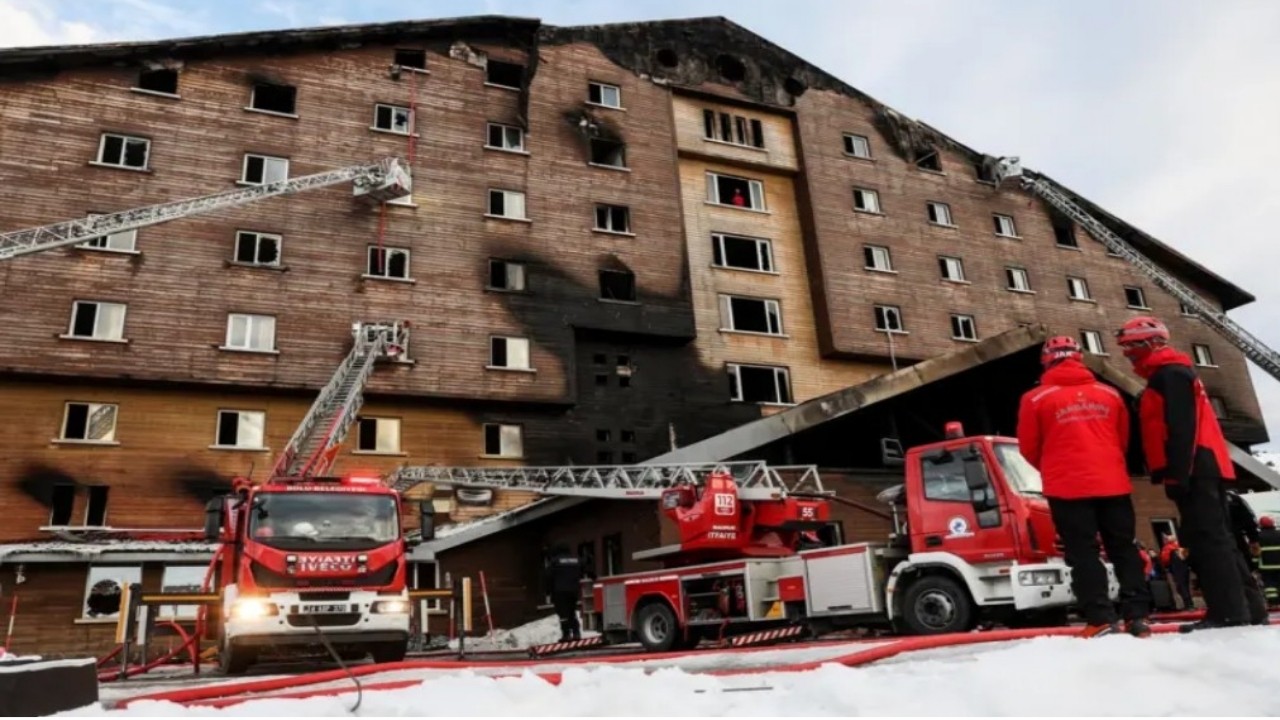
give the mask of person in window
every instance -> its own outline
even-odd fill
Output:
[[[731,201],[733,205],[740,207],[746,207],[747,202],[741,190],[742,189],[735,189]]]
[[[1176,504],[1181,518],[1179,536],[1188,553],[1187,559],[1200,584],[1207,608],[1205,617],[1199,622],[1182,625],[1180,631],[1185,632],[1266,622],[1265,612],[1260,617],[1247,599],[1248,567],[1232,542],[1226,494],[1227,483],[1234,483],[1235,473],[1226,442],[1206,392],[1187,355],[1169,346],[1170,334],[1164,323],[1150,315],[1131,318],[1116,333],[1117,342],[1137,375],[1148,382],[1139,399],[1139,415],[1144,456],[1152,483],[1163,485],[1166,496]]]
[[[555,611],[559,617],[561,632],[560,642],[582,639],[577,613],[578,598],[581,591],[582,567],[580,559],[575,555],[570,553],[568,546],[561,543],[552,548],[551,555],[544,572],[544,585],[549,591]]]
[[[1044,369],[1039,386],[1021,396],[1017,432],[1021,454],[1042,473],[1044,492],[1072,574],[1072,587],[1087,624],[1082,634],[1091,638],[1123,630],[1109,596],[1107,571],[1100,558],[1097,539],[1101,538],[1120,585],[1124,631],[1141,638],[1149,635],[1150,598],[1136,541],[1132,487],[1125,458],[1129,429],[1129,413],[1118,391],[1097,381],[1092,372],[1083,365],[1080,347],[1073,338],[1062,336],[1050,338],[1042,347],[1041,360]]]

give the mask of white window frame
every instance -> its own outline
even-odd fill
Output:
[[[842,134],[843,151],[846,156],[864,159],[871,159],[870,143],[868,137],[860,134],[846,132]],[[851,146],[853,147],[853,152],[849,151]]]
[[[93,564],[88,566],[83,594],[81,599],[79,621],[83,623],[115,623],[119,617],[119,612],[106,615],[90,615],[88,611],[88,600],[92,589],[95,584],[104,580],[113,580],[123,589],[126,585],[141,584],[142,580],[142,565],[101,565]]]
[[[873,305],[873,323],[875,331],[888,334],[907,334],[905,327],[905,322],[901,308],[898,306],[879,304]],[[882,314],[886,320],[885,326],[891,324],[887,322],[888,318],[893,317],[897,318],[898,329],[894,329],[882,326],[880,321]]]
[[[1075,276],[1068,276],[1068,291],[1069,299],[1079,301],[1093,301],[1089,291],[1087,279]],[[1077,287],[1083,294],[1077,295]]]
[[[124,331],[127,318],[128,307],[127,303],[93,300],[75,300],[72,306],[67,333],[61,337],[65,339],[86,340],[108,342],[125,342]],[[91,305],[95,306],[94,327],[92,335],[79,335],[75,334],[76,321],[81,307],[86,307]],[[106,314],[102,313],[104,308],[114,310],[118,309],[118,316],[113,313]]]
[[[379,132],[404,136],[414,135],[416,128],[414,108],[386,103],[375,103],[373,121],[369,129]],[[379,120],[380,110],[387,108],[390,112],[391,127],[380,127]],[[395,119],[402,114],[405,119],[405,130],[396,129]]]
[[[1100,332],[1092,330],[1081,330],[1081,346],[1089,354],[1101,356],[1106,356],[1110,353],[1106,353],[1104,342]]]
[[[952,313],[950,316],[950,321],[952,332],[951,336],[953,340],[968,342],[979,342],[979,337],[976,325],[976,318],[972,315],[966,314]],[[966,323],[973,337],[966,336],[964,332]]]
[[[893,267],[891,252],[890,247],[884,246],[867,244],[863,246],[864,250],[864,269],[875,272],[896,273]]]
[[[223,408],[216,411],[215,418],[214,441],[209,449],[252,450],[266,450],[266,415],[264,411]],[[237,417],[236,442],[229,444],[221,442],[220,432],[222,427],[223,415],[233,414]],[[242,435],[247,430],[252,434],[258,434],[256,445],[242,441]]]
[[[497,458],[524,458],[523,447],[523,425],[502,423],[482,423],[482,457]],[[499,427],[499,453],[488,453],[487,439],[489,427]],[[516,446],[515,448],[508,447],[508,443],[513,441]]]
[[[764,123],[762,119],[704,107],[703,116],[703,138],[710,141],[732,145],[738,147],[759,150],[766,150]],[[710,112],[714,119],[710,133],[706,132],[706,112]],[[725,136],[724,127],[725,118],[729,118],[730,130],[728,136]],[[757,136],[757,125],[759,132]]]
[[[202,564],[196,565],[165,564],[161,581],[161,593],[200,593],[208,566]],[[181,620],[193,620],[198,616],[199,607],[195,605],[164,605],[156,607],[156,619],[160,621]]]
[[[138,171],[148,171],[149,167],[151,139],[145,137],[116,133],[105,132],[100,135],[100,142],[94,165]],[[143,165],[139,166],[131,165],[125,162],[128,155],[129,145],[143,143],[144,149]],[[121,140],[119,162],[108,161],[105,157],[106,143],[109,138],[116,138]]]
[[[747,236],[733,233],[713,232],[711,236],[713,247],[712,264],[715,268],[772,274],[777,274],[771,240],[770,239]],[[725,244],[726,239],[738,240],[756,243],[756,251],[757,267],[751,268],[731,265],[727,265],[727,255]],[[715,261],[718,254],[719,262]]]
[[[489,349],[489,358],[485,368],[492,370],[509,370],[528,371],[533,369],[531,363],[531,343],[528,337],[507,336],[496,335],[490,336]],[[494,350],[500,341],[504,345],[507,364],[503,365],[496,365],[493,361]]]
[[[486,282],[486,289],[503,292],[524,292],[527,288],[527,269],[524,263],[507,260],[490,258],[489,262],[490,267]],[[509,284],[516,278],[515,287],[500,287],[490,284],[494,263],[501,263],[505,268],[504,275]],[[516,271],[512,272],[513,267]]]
[[[365,270],[361,277],[372,279],[400,281],[412,281],[412,254],[410,248],[384,246],[380,248],[376,245],[367,246]],[[404,268],[405,275],[401,276],[389,274],[393,257],[402,255],[405,259]],[[382,272],[374,272],[374,254],[380,251],[383,253]]]
[[[1196,366],[1213,368],[1218,366],[1213,360],[1211,348],[1208,344],[1192,343],[1192,355]]]
[[[356,420],[356,436],[354,445],[353,454],[376,455],[402,455],[401,445],[402,439],[402,419],[397,417],[371,416],[360,415]],[[362,448],[365,439],[364,430],[366,421],[372,421],[374,428],[373,449]]]
[[[734,382],[733,391],[729,400],[736,402],[751,402],[755,404],[771,406],[787,406],[794,405],[794,395],[791,388],[789,371],[788,367],[767,365],[736,363],[726,363],[727,370]],[[743,367],[747,368],[773,371],[774,378],[774,393],[777,400],[759,401],[745,401],[741,373]]]
[[[435,561],[413,561],[408,564],[413,568],[415,589],[441,589],[442,575],[439,563]],[[442,598],[425,598],[418,601],[420,610],[424,608],[427,614],[442,614],[446,612],[442,607]],[[434,577],[431,588],[421,588],[421,569],[422,565],[432,565]]]
[[[763,181],[729,174],[708,171],[706,175],[707,183],[707,203],[723,207],[760,212],[768,212],[765,201],[766,196]],[[718,179],[722,177],[748,183],[748,205],[740,206],[734,205],[730,200],[722,201],[719,195]]]
[[[622,109],[621,96],[621,87],[613,84],[596,81],[588,81],[587,104],[602,107],[617,109]],[[612,103],[608,102],[608,95],[607,90],[612,90],[616,102]],[[598,88],[599,100],[591,100],[592,91]]]
[[[1015,238],[1020,238],[1017,232],[1015,220],[1012,216],[997,213],[993,213],[993,217],[995,225],[995,234],[1000,237]]]
[[[78,248],[102,252],[110,252],[124,254],[140,254],[136,247],[138,229],[133,229],[94,238],[77,245]],[[105,216],[101,213],[88,213],[87,219],[95,219]]]
[[[1015,266],[1005,266],[1006,284],[1006,289],[1013,292],[1028,293],[1033,293],[1035,292],[1030,283],[1029,272],[1026,268]],[[1018,283],[1014,278],[1020,278],[1022,282],[1023,287],[1018,287]]]
[[[957,227],[954,221],[949,204],[937,201],[927,201],[926,205],[927,209],[927,216],[931,224],[947,227]]]
[[[721,315],[722,331],[759,335],[778,336],[784,336],[785,332],[779,301],[775,299],[729,294],[720,294],[719,299]],[[766,324],[771,327],[771,331],[743,330],[736,328],[732,307],[732,300],[740,300],[763,303],[766,320]]]
[[[593,210],[593,231],[623,235],[634,235],[631,229],[631,219],[630,206],[607,203],[595,203]],[[613,209],[620,208],[624,210],[624,217],[625,227],[619,228],[612,227],[614,215]],[[602,211],[606,223],[601,224]]]
[[[879,201],[878,191],[873,189],[856,187],[853,190],[853,203],[855,211],[872,214],[882,214],[882,207]]]
[[[289,173],[290,159],[257,153],[245,153],[242,162],[242,173],[238,183],[243,185],[260,186],[289,180]],[[248,166],[252,158],[259,158],[263,160],[263,179],[259,181],[251,181],[247,179]],[[274,180],[270,179],[272,175],[271,168],[283,168],[283,174]]]
[[[485,216],[490,218],[512,220],[528,220],[527,213],[526,194],[520,191],[497,188],[489,188],[486,197]],[[503,197],[503,214],[496,214],[492,212],[492,201],[495,193],[501,193]],[[514,207],[518,208],[519,214],[508,214],[513,208],[513,203],[515,199]]]
[[[279,267],[282,261],[283,239],[282,235],[248,230],[237,230],[235,237],[233,251],[233,262],[242,265],[260,267]],[[277,249],[275,262],[261,262],[256,260],[260,253],[260,246],[263,239],[269,239],[274,241]],[[240,246],[242,238],[252,237],[255,261],[240,260]]]
[[[962,258],[951,256],[938,256],[940,272],[943,280],[950,282],[961,283],[967,284],[969,282],[965,276]]]
[[[1125,294],[1127,308],[1147,310],[1151,309],[1146,300],[1145,291],[1141,286],[1123,286],[1123,290]],[[1138,296],[1139,304],[1132,304],[1129,299],[1129,291],[1136,291]]]
[[[64,412],[58,438],[60,442],[95,444],[118,444],[115,438],[118,427],[119,407],[117,403],[104,403],[81,401],[66,401],[64,405]],[[86,407],[85,438],[73,438],[67,436],[67,428],[69,417],[69,410],[72,405],[82,405]],[[91,420],[98,411],[104,408],[111,408],[110,415],[111,419],[110,430],[102,438],[88,438],[87,434],[91,426]]]
[[[244,352],[277,353],[276,333],[277,329],[276,316],[248,313],[228,313],[225,337],[225,342],[221,349]],[[270,327],[271,347],[266,348],[253,347],[252,340],[256,334],[257,326],[266,324]],[[243,321],[245,325],[244,333],[245,345],[232,345],[236,321]]]
[[[526,153],[524,129],[518,126],[495,122],[487,122],[484,148],[519,153]],[[501,144],[495,146],[492,142],[495,128],[499,130]]]

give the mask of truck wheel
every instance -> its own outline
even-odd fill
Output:
[[[224,675],[236,675],[243,674],[256,660],[256,654],[253,648],[237,647],[224,639],[219,649],[218,657],[220,669]]]
[[[680,631],[675,615],[666,602],[653,602],[644,606],[637,615],[637,634],[641,643],[648,652],[666,652],[672,649],[679,639]]]
[[[971,626],[973,607],[966,590],[949,577],[932,575],[920,578],[907,589],[902,608],[905,623],[912,634],[929,635],[967,631]]]
[[[393,641],[391,642],[378,643],[372,646],[371,653],[373,659],[375,663],[380,663],[399,662],[404,660],[407,652],[407,641]]]

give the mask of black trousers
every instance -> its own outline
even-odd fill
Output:
[[[561,630],[561,641],[580,639],[581,635],[580,627],[576,612],[578,598],[575,593],[554,593],[552,597],[553,606],[559,618]]]
[[[1143,564],[1136,544],[1134,508],[1130,495],[1065,500],[1048,498],[1053,521],[1064,546],[1066,561],[1072,570],[1072,586],[1080,611],[1090,625],[1110,624],[1118,620],[1116,610],[1108,595],[1108,575],[1100,557],[1097,539],[1099,535],[1119,582],[1121,607],[1124,620],[1144,618],[1150,613],[1150,594],[1143,576]]]
[[[1190,586],[1190,569],[1184,569],[1177,572],[1170,571],[1169,576],[1174,585],[1177,592],[1183,603],[1183,610],[1190,610],[1195,608]]]
[[[1180,544],[1188,550],[1188,564],[1198,578],[1207,609],[1206,619],[1231,623],[1248,623],[1251,619],[1251,599],[1245,595],[1253,585],[1246,563],[1236,546],[1228,526],[1228,514],[1222,479],[1215,477],[1192,476],[1186,485],[1165,485],[1166,494],[1177,506],[1181,521],[1179,534]]]

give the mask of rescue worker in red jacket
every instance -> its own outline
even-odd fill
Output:
[[[1118,391],[1097,381],[1092,372],[1082,364],[1080,347],[1071,337],[1061,336],[1049,339],[1042,348],[1041,361],[1045,370],[1038,386],[1021,396],[1017,432],[1022,455],[1041,472],[1044,492],[1072,574],[1072,588],[1087,625],[1083,635],[1090,637],[1121,631],[1115,608],[1109,597],[1107,571],[1100,558],[1097,540],[1100,536],[1120,585],[1124,630],[1140,638],[1150,634],[1148,619],[1150,600],[1136,541],[1132,487],[1126,464],[1130,416]]]
[[[1175,503],[1181,516],[1180,541],[1188,551],[1187,561],[1198,578],[1207,609],[1205,619],[1179,628],[1183,632],[1267,621],[1264,608],[1260,618],[1252,613],[1245,594],[1249,573],[1243,557],[1236,550],[1230,531],[1225,483],[1236,479],[1227,446],[1203,385],[1193,369],[1189,356],[1168,346],[1170,335],[1167,327],[1155,317],[1141,316],[1130,319],[1116,333],[1116,340],[1138,375],[1148,382],[1138,401],[1142,445],[1152,483],[1163,485],[1167,496]]]

